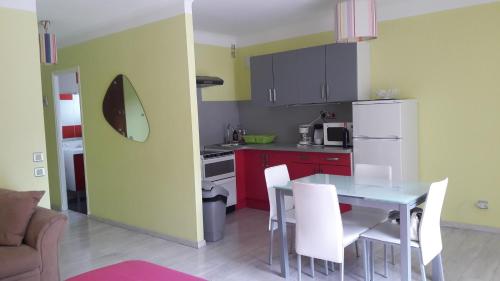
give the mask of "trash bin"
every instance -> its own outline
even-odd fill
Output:
[[[227,199],[229,192],[225,189],[210,182],[204,181],[202,185],[203,216],[204,234],[205,240],[208,242],[214,242],[223,238],[224,232]]]

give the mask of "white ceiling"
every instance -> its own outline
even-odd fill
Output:
[[[333,24],[333,11],[335,0],[195,0],[192,8],[196,42],[227,46],[233,43],[243,46],[319,32],[332,30]],[[187,0],[50,0],[37,0],[37,11],[39,19],[52,19],[51,31],[57,34],[60,47],[82,42],[94,38],[179,14],[185,11],[183,2]],[[443,10],[497,1],[499,0],[376,0],[379,21],[423,14]]]
[[[53,21],[49,31],[56,34],[59,46],[67,46],[86,41],[95,38],[152,22],[174,16],[180,14],[184,11],[184,0],[37,0],[37,14],[39,20],[46,19]]]

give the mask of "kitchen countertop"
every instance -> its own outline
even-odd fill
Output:
[[[341,147],[327,146],[299,146],[296,144],[286,144],[273,143],[269,144],[243,144],[235,146],[211,145],[205,146],[205,149],[230,150],[234,151],[239,150],[263,150],[282,151],[305,152],[310,152],[333,153],[352,153],[352,148],[345,149]]]

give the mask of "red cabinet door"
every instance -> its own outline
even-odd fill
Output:
[[[317,164],[305,163],[295,163],[291,162],[288,166],[290,177],[292,180],[308,176],[315,174],[319,172],[319,169]]]
[[[268,199],[267,188],[265,180],[264,169],[266,168],[267,160],[267,153],[264,151],[253,150],[251,151],[246,151],[245,160],[245,165],[246,191],[247,203],[248,207],[253,208],[267,210],[269,209],[269,204]]]
[[[319,168],[321,173],[326,174],[332,175],[351,176],[351,171],[350,166],[345,166],[325,165],[320,165]]]
[[[316,153],[316,159],[317,163],[322,164],[328,165],[343,166],[351,166],[351,159],[350,154],[336,153]]]
[[[246,163],[247,151],[243,150],[235,150],[235,158],[236,168],[235,172],[236,180],[237,200],[237,204],[236,208],[238,209],[247,208],[247,191],[246,182],[247,174]]]
[[[284,164],[288,166],[288,165],[291,161],[290,158],[292,154],[290,152],[278,151],[264,151],[267,155],[267,166],[271,167]]]

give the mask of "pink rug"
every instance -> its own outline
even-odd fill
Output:
[[[206,281],[206,280],[177,271],[144,261],[133,260],[123,262],[87,272],[71,278],[67,279],[67,281],[168,281]]]

